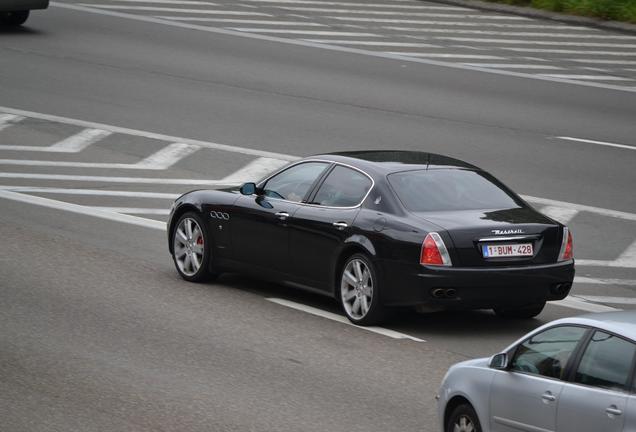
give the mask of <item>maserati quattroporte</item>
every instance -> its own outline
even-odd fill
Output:
[[[199,190],[186,193],[175,201],[168,222],[169,249],[179,273],[187,281],[203,281],[224,272],[237,272],[336,297],[350,321],[363,325],[377,324],[391,308],[413,306],[423,310],[492,308],[501,317],[531,318],[541,312],[547,301],[563,299],[569,293],[574,276],[572,236],[567,227],[541,214],[490,174],[466,162],[436,154],[401,151],[357,151],[314,156],[298,160],[257,182],[220,190]]]

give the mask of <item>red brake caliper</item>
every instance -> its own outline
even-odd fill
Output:
[[[196,242],[197,245],[203,245],[203,239],[202,237],[198,237],[198,238]]]

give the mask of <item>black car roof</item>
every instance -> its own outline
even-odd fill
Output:
[[[479,170],[479,168],[473,165],[458,159],[438,154],[426,152],[412,151],[378,150],[367,150],[363,151],[356,151],[338,152],[313,156],[313,158],[317,158],[324,159],[351,165],[364,171],[373,171],[379,174],[385,174],[416,169],[472,169]]]

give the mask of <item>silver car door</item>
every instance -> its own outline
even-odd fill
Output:
[[[547,329],[527,339],[516,348],[507,370],[496,370],[492,384],[490,402],[490,424],[492,432],[514,432],[525,431],[532,432],[543,431],[556,431],[556,422],[557,408],[563,387],[563,378],[568,360],[587,332],[587,328],[576,326],[555,326]]]
[[[557,425],[559,432],[622,432],[625,422],[628,392],[631,386],[628,382],[630,377],[636,348],[635,344],[619,337],[602,331],[595,331],[582,354],[580,360],[576,366],[571,382],[564,385],[557,412]]]
[[[636,394],[632,393],[627,398],[626,408],[625,415],[625,422],[623,432],[636,432]]]

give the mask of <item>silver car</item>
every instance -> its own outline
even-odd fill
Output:
[[[557,320],[542,326],[515,342],[503,352],[492,357],[466,361],[452,366],[446,374],[437,397],[440,426],[444,432],[549,432],[636,432],[636,311],[593,314]]]

